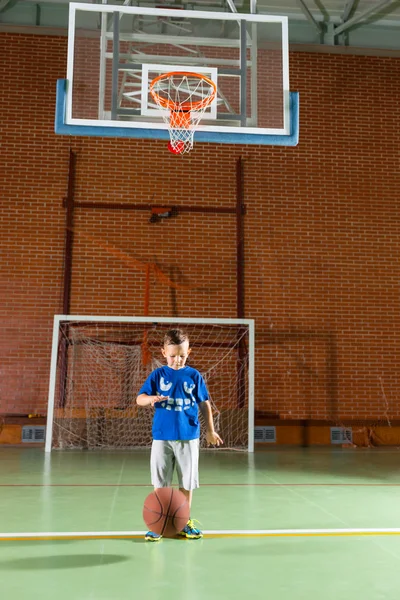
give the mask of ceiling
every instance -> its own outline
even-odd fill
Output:
[[[228,11],[235,10],[246,13],[254,11],[266,14],[287,15],[289,19],[289,36],[291,46],[318,51],[335,51],[374,54],[394,54],[400,57],[400,0],[157,0],[113,0],[107,3],[116,5],[165,6],[182,6],[187,9]],[[0,31],[19,31],[41,34],[53,33],[67,35],[69,0],[0,0]],[[102,2],[88,2],[100,4]]]

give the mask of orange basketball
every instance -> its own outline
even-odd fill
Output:
[[[190,507],[184,494],[177,489],[171,488],[160,488],[149,494],[145,500],[143,508],[143,518],[149,530],[165,537],[171,537],[183,529],[189,520],[190,512]]]

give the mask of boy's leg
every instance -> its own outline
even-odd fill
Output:
[[[179,487],[191,501],[191,492],[195,489],[199,487],[198,462],[199,462],[199,439],[194,440],[178,441],[172,442],[175,458],[175,462],[178,479]]]
[[[178,489],[185,495],[189,505],[189,507],[191,507],[192,501],[192,490],[186,490],[185,488],[181,487]]]
[[[170,487],[172,482],[173,472],[175,464],[175,458],[173,449],[170,442],[161,440],[153,440],[152,444],[150,461],[151,467],[151,482],[155,489],[166,487]]]
[[[177,475],[178,475],[179,489],[185,494],[190,507],[192,500],[192,491],[199,487],[198,467],[199,455],[199,439],[194,440],[182,441],[173,442],[175,455]],[[188,523],[180,533],[184,537],[191,539],[198,539],[203,537],[202,531],[196,528],[190,517]]]

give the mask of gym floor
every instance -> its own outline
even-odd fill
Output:
[[[246,597],[275,598],[282,600],[333,600],[356,597],[366,600],[398,600],[400,592],[400,449],[271,448],[253,455],[207,450],[201,454],[200,470],[201,486],[194,494],[192,516],[200,522],[205,534],[202,540],[164,539],[157,543],[144,542],[143,500],[152,489],[149,482],[149,451],[117,452],[55,452],[49,457],[39,448],[0,448],[0,576],[2,597],[48,600],[118,600],[143,597],[147,600],[188,600],[241,599]]]

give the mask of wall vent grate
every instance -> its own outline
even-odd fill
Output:
[[[37,443],[45,441],[45,434],[46,426],[22,426],[22,443]]]
[[[339,444],[352,443],[352,428],[336,427],[330,427],[330,434],[331,444]]]
[[[254,443],[276,443],[276,426],[256,426],[254,429]]]

